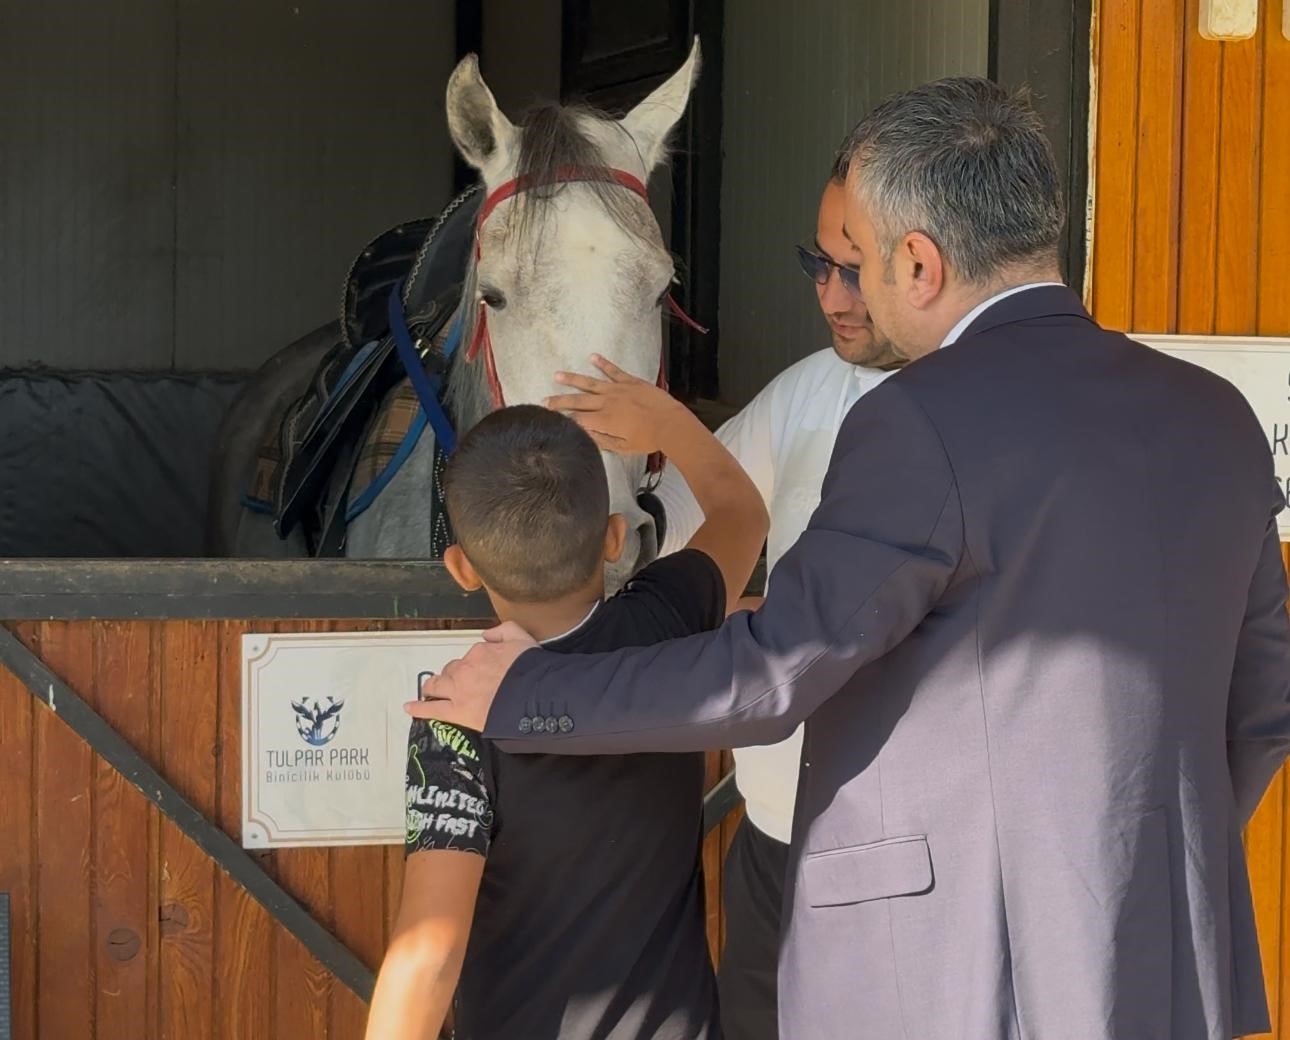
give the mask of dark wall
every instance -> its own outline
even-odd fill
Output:
[[[451,191],[452,162],[442,94],[455,57],[453,0],[365,0],[361,5],[305,0],[63,0],[6,5],[0,39],[0,135],[6,158],[0,167],[0,367],[31,363],[78,369],[238,369],[256,365],[284,344],[334,317],[347,266],[368,239],[402,219],[438,212]]]

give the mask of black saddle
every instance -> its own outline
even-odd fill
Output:
[[[406,376],[390,333],[387,308],[390,291],[403,282],[402,299],[408,327],[426,364],[441,372],[446,361],[432,352],[431,343],[456,311],[474,240],[475,220],[483,195],[478,185],[457,196],[437,218],[403,223],[375,238],[353,262],[345,282],[341,324],[344,341],[327,354],[306,395],[313,396],[312,407],[291,409],[292,416],[309,415],[299,436],[285,436],[289,454],[274,511],[275,530],[283,539],[301,522],[313,555],[338,555],[343,544],[346,492],[324,501],[332,473],[341,465],[352,468],[363,433],[384,396]]]

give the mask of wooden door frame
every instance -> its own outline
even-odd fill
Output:
[[[1092,0],[990,0],[987,74],[993,80],[1011,88],[1027,84],[1052,141],[1066,207],[1066,222],[1060,245],[1060,258],[1067,283],[1078,292],[1083,293],[1087,252],[1087,217]]]

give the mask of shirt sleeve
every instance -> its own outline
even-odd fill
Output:
[[[720,625],[725,615],[726,596],[725,581],[715,562],[705,553],[696,549],[687,549],[660,558],[641,570],[611,602],[612,609],[631,613],[633,630],[650,634],[653,640],[677,638],[712,630]]]
[[[485,747],[483,739],[478,733],[438,721],[417,719],[413,721],[409,734],[406,770],[406,832],[405,855],[429,850],[458,850],[486,856],[490,845],[493,822],[492,800],[485,778]]]
[[[756,486],[764,501],[769,505],[774,489],[774,441],[776,434],[775,405],[784,376],[767,385],[745,408],[720,427],[715,435],[736,459]],[[664,541],[659,553],[666,555],[682,550],[704,521],[704,514],[686,480],[675,465],[667,465],[654,493],[662,505],[666,521]]]

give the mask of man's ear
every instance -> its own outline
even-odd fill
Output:
[[[445,566],[456,583],[466,592],[474,592],[483,587],[483,583],[477,572],[459,545],[454,544],[445,549],[444,560]]]
[[[940,249],[930,237],[921,232],[909,232],[899,244],[894,261],[901,269],[897,277],[903,277],[910,304],[919,309],[925,309],[933,304],[940,295],[945,286],[947,272]]]
[[[612,513],[608,518],[605,536],[603,558],[606,563],[616,563],[621,556],[625,546],[627,530],[626,518],[621,513]]]

